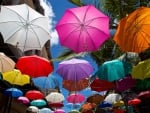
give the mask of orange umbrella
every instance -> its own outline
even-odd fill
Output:
[[[118,27],[114,37],[114,41],[118,44],[123,51],[128,52],[135,52],[139,53],[149,48],[150,46],[150,30],[149,28],[150,24],[149,19],[150,21],[150,8],[144,7],[140,7],[132,13],[130,14],[126,17],[121,20]]]
[[[103,96],[99,94],[95,94],[90,96],[89,96],[86,101],[90,103],[94,103],[98,105],[98,104],[104,100],[104,96]]]
[[[63,80],[63,87],[69,91],[79,91],[85,89],[87,86],[88,88],[89,82],[90,81],[86,78],[84,79],[82,79],[78,81],[68,80]]]

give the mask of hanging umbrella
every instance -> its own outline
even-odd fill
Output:
[[[4,94],[8,96],[17,98],[18,97],[23,96],[23,93],[20,89],[16,88],[9,88],[5,90],[4,89]]]
[[[142,61],[137,64],[137,65],[133,67],[132,72],[131,71],[132,78],[137,79],[141,79],[142,80],[148,78],[150,78],[150,59],[149,59]]]
[[[0,72],[3,72],[1,73],[13,70],[15,66],[15,62],[10,58],[4,54],[5,53],[0,52]]]
[[[119,46],[120,46],[123,51],[130,52],[135,52],[139,53],[145,50],[150,47],[149,42],[150,44],[149,33],[150,31],[149,26],[150,12],[150,8],[146,7],[141,7],[134,11],[126,17],[121,20],[118,27],[114,37],[114,39]]]
[[[117,59],[109,61],[104,62],[102,65],[101,65],[96,73],[96,74],[99,78],[103,80],[107,80],[111,82],[117,80],[118,80],[124,77],[128,74],[130,74],[132,67],[131,63],[122,61]]]
[[[111,93],[107,95],[104,100],[105,101],[109,103],[113,104],[113,102],[117,102],[121,100],[122,100],[122,98],[120,94],[115,93]]]
[[[148,79],[141,80],[137,80],[136,84],[135,88],[136,86],[136,89],[140,90],[138,91],[142,90],[146,90],[150,89],[150,78],[146,78]]]
[[[56,77],[50,74],[48,77],[43,76],[41,77],[32,78],[34,85],[38,87],[42,90],[47,89],[53,89],[59,86],[59,82]]]
[[[82,111],[87,111],[92,109],[95,108],[96,108],[96,104],[95,103],[91,103],[87,102],[85,103],[80,107],[84,110]]]
[[[3,36],[4,40],[4,42],[15,46],[22,50],[23,52],[26,51],[35,49],[40,50],[41,50],[45,43],[49,40],[50,40],[49,25],[49,21],[48,17],[44,16],[37,12],[26,4],[20,4],[22,5],[1,6],[0,21],[0,30]]]
[[[72,109],[78,109],[82,106],[81,105],[80,103],[69,103],[65,104],[65,107]]]
[[[136,80],[134,79],[129,75],[130,76],[127,76],[121,79],[116,81],[116,86],[115,90],[121,92],[122,92],[136,86]]]
[[[42,108],[41,110],[40,108],[40,113],[53,113],[53,111],[51,109],[47,108]]]
[[[42,99],[44,98],[44,94],[40,91],[36,90],[30,90],[25,93],[25,97],[26,97],[31,100]]]
[[[29,104],[30,102],[30,101],[27,97],[23,96],[21,96],[17,98],[17,101],[24,104]]]
[[[77,103],[81,103],[85,100],[85,96],[81,94],[77,93],[73,94],[72,94],[68,96],[66,100],[67,100],[68,103],[75,103],[73,104]]]
[[[89,81],[86,77],[85,79],[82,79],[78,81],[70,80],[63,80],[62,87],[63,85],[63,89],[64,88],[71,92],[72,91],[80,91],[88,87],[89,85]],[[71,84],[71,85],[70,86],[70,84]]]
[[[87,61],[82,59],[72,58],[72,59],[60,62],[58,66],[57,73],[61,76],[62,76],[64,80],[71,80],[76,81],[86,78],[88,78],[93,71],[93,68],[91,64]]]
[[[133,98],[135,99],[132,99],[128,101],[128,105],[137,105],[141,103],[141,100],[137,98]]]
[[[29,106],[26,110],[27,113],[30,112],[39,113],[39,111],[38,107],[34,106]]]
[[[27,74],[34,78],[36,77],[47,76],[53,71],[53,67],[50,61],[43,57],[41,57],[36,55],[32,55],[30,56],[24,56],[19,58],[15,66],[16,68],[20,70],[23,74]]]
[[[41,99],[35,99],[37,100],[32,100],[30,103],[31,106],[42,107],[43,107],[47,105],[47,102],[45,100]]]
[[[88,97],[87,96],[86,102],[93,103],[95,103],[97,105],[103,101],[104,100],[104,96],[103,96],[99,94],[94,94],[92,95]]]
[[[58,103],[64,101],[65,99],[64,95],[58,92],[52,92],[45,97],[45,98],[48,102],[53,103]]]
[[[14,70],[2,73],[2,76],[3,80],[7,81],[8,82],[13,85],[17,85],[22,86],[26,84],[29,84],[30,82],[30,76],[25,74],[23,74],[19,71],[21,70],[15,69]]]
[[[56,102],[52,103],[53,102],[49,103],[48,102],[49,107],[57,109],[60,108],[61,108],[65,105],[61,102],[55,103]]]
[[[67,113],[82,113],[80,111],[76,110],[72,110]]]
[[[67,113],[62,109],[58,109],[53,112],[54,113]]]
[[[95,8],[95,7],[91,5],[86,5],[88,6],[84,6],[76,8],[71,8],[67,10],[62,18],[58,23],[56,26],[56,29],[58,33],[60,40],[61,45],[62,45],[69,48],[77,53],[82,52],[90,51],[94,51],[98,49],[109,37],[109,17],[104,14],[99,10]],[[67,29],[67,32],[63,32],[65,28],[66,31]]]
[[[138,94],[137,98],[142,99],[150,99],[150,91],[148,89],[147,91],[143,91]]]
[[[115,88],[115,84],[112,82],[106,81],[108,80],[102,80],[97,78],[91,82],[90,85],[91,90],[99,92],[104,91],[111,90],[109,89],[114,89]]]

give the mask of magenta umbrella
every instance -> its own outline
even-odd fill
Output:
[[[73,103],[73,104],[77,103],[81,103],[85,100],[85,96],[81,94],[75,94],[77,93],[73,94],[72,94],[67,97],[68,104],[69,103]]]
[[[77,53],[81,52],[94,51],[98,49],[109,37],[109,17],[104,14],[99,10],[97,9],[92,5],[89,5],[80,7],[76,8],[73,8],[67,9],[63,16],[56,26],[56,29],[58,33],[60,40],[61,45],[62,45],[69,48],[75,52]]]
[[[72,58],[74,59],[67,60],[59,63],[58,67],[57,72],[64,80],[71,80],[76,81],[80,80],[84,78],[88,78],[93,71],[93,67],[92,66],[88,61],[82,59]]]

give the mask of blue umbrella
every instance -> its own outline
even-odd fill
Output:
[[[53,89],[59,86],[59,82],[55,76],[51,75],[50,75],[47,77],[44,76],[40,77],[32,78],[33,81],[35,86],[39,87],[41,89]]]
[[[131,63],[123,61],[116,59],[115,60],[107,61],[102,64],[99,68],[97,72],[95,73],[99,78],[103,80],[107,80],[111,82],[117,80],[121,79],[122,78],[131,73],[132,66]]]
[[[5,90],[4,89],[4,94],[11,97],[15,97],[15,98],[19,97],[23,95],[23,93],[20,89],[14,88],[9,88]]]
[[[47,108],[42,108],[41,110],[40,108],[40,113],[53,113],[53,111],[51,109]]]

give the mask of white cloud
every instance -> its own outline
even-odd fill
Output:
[[[40,0],[40,4],[41,4],[45,11],[45,16],[48,16],[49,17],[49,21],[51,36],[51,46],[56,45],[59,43],[57,31],[56,33],[56,30],[54,30],[54,26],[56,22],[53,20],[53,17],[55,17],[55,15],[53,11],[52,5],[50,4],[51,3],[46,0]]]

